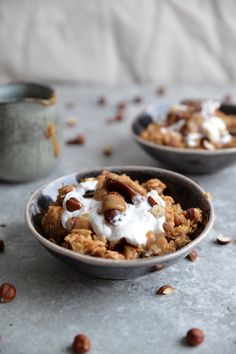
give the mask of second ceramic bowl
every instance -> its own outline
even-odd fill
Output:
[[[212,151],[209,150],[185,149],[176,148],[153,143],[142,139],[139,135],[149,124],[155,121],[157,116],[163,114],[163,111],[167,110],[168,104],[163,105],[163,104],[156,103],[148,107],[136,116],[133,121],[131,127],[131,133],[134,139],[140,146],[144,150],[153,157],[164,165],[174,170],[186,173],[187,174],[204,174],[215,173],[236,162],[236,148],[219,149]],[[227,113],[236,115],[236,106],[223,105],[221,110]]]
[[[82,178],[86,177],[97,176],[103,169],[97,169],[78,173],[74,173],[61,177],[42,187],[35,191],[31,196],[26,207],[26,222],[32,234],[41,245],[54,256],[60,260],[72,266],[80,272],[97,277],[113,279],[124,279],[144,275],[152,272],[161,270],[184,257],[204,239],[211,227],[213,222],[213,210],[211,204],[207,199],[204,192],[198,185],[188,178],[176,173],[158,168],[128,166],[124,167],[105,167],[105,169],[120,174],[125,173],[133,179],[136,179],[142,182],[152,178],[160,178],[167,186],[167,192],[186,209],[192,207],[198,207],[202,209],[203,213],[203,224],[202,228],[198,230],[198,235],[191,243],[173,253],[161,256],[132,260],[117,260],[100,258],[79,254],[48,241],[43,235],[40,225],[42,215],[48,207],[56,198],[58,189],[64,184],[77,184]]]

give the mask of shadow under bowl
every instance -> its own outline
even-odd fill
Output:
[[[124,279],[142,276],[155,271],[159,271],[172,264],[185,256],[202,241],[210,229],[213,223],[214,214],[212,206],[206,197],[204,191],[194,182],[185,176],[166,170],[158,168],[130,166],[124,167],[106,167],[104,168],[119,174],[124,172],[132,178],[143,182],[151,178],[160,178],[167,186],[166,194],[170,195],[185,209],[192,207],[198,207],[202,209],[203,213],[203,222],[191,243],[173,253],[154,257],[131,260],[116,260],[99,258],[77,253],[52,243],[45,238],[42,232],[40,224],[42,214],[46,211],[48,207],[56,198],[58,189],[64,184],[76,184],[80,182],[81,178],[95,176],[101,173],[103,169],[95,169],[90,171],[75,173],[61,177],[40,188],[33,193],[27,203],[25,215],[27,224],[32,234],[40,244],[44,246],[51,254],[63,262],[68,264],[81,272],[95,277],[111,279]]]
[[[183,149],[171,147],[153,143],[143,139],[139,135],[149,124],[155,122],[149,113],[143,112],[136,116],[131,125],[131,132],[134,139],[139,145],[144,150],[153,157],[164,165],[174,170],[188,174],[208,174],[217,172],[235,163],[236,161],[236,148],[232,148],[220,149],[212,151],[208,150],[187,149]],[[234,113],[236,116],[236,106],[229,106],[231,107],[230,113],[233,114],[233,107],[234,107]]]

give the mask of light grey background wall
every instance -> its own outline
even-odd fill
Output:
[[[236,80],[236,0],[230,0],[43,0],[0,0],[0,80],[31,80],[79,82],[104,82],[110,84],[136,82],[174,82],[179,81],[224,83]]]

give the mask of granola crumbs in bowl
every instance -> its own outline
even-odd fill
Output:
[[[37,240],[58,258],[67,263],[72,264],[82,272],[100,277],[118,279],[132,277],[146,274],[152,271],[164,268],[181,256],[186,256],[205,235],[212,223],[213,217],[213,211],[210,203],[205,196],[203,190],[189,179],[173,172],[155,168],[135,167],[115,167],[102,170],[94,170],[87,173],[74,174],[60,178],[35,192],[28,202],[26,210],[26,221]]]

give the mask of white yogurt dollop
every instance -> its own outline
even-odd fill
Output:
[[[151,207],[147,200],[148,196],[152,196],[161,206],[165,207],[165,201],[158,195],[157,191],[152,190],[143,197],[139,196],[134,200],[134,204],[127,203],[127,210],[121,214],[121,217],[116,220],[115,224],[109,224],[104,220],[104,216],[99,213],[101,206],[101,202],[94,201],[89,213],[89,219],[94,230],[97,235],[104,235],[113,245],[123,238],[131,245],[141,245],[145,246],[147,240],[146,235],[149,230],[158,233],[163,231],[163,225],[165,221],[165,216],[155,217],[151,212]]]
[[[97,181],[87,181],[85,182],[81,182],[75,190],[66,194],[63,203],[64,211],[62,215],[62,224],[64,228],[68,230],[67,223],[68,219],[72,217],[78,217],[87,212],[88,217],[94,231],[98,235],[103,235],[114,246],[120,239],[125,238],[128,243],[132,245],[141,245],[145,246],[147,240],[146,235],[149,230],[158,233],[163,231],[163,225],[165,221],[165,215],[158,217],[155,216],[151,213],[152,207],[147,200],[150,195],[158,204],[165,208],[165,202],[159,195],[157,191],[153,190],[149,192],[144,196],[137,196],[133,198],[133,204],[127,203],[127,208],[125,212],[118,215],[114,218],[112,224],[109,224],[105,221],[104,216],[101,212],[102,201],[98,201],[93,198],[83,198],[84,194],[89,190],[94,190],[96,187]],[[77,198],[83,205],[82,209],[70,212],[66,209],[66,202],[71,198]]]

